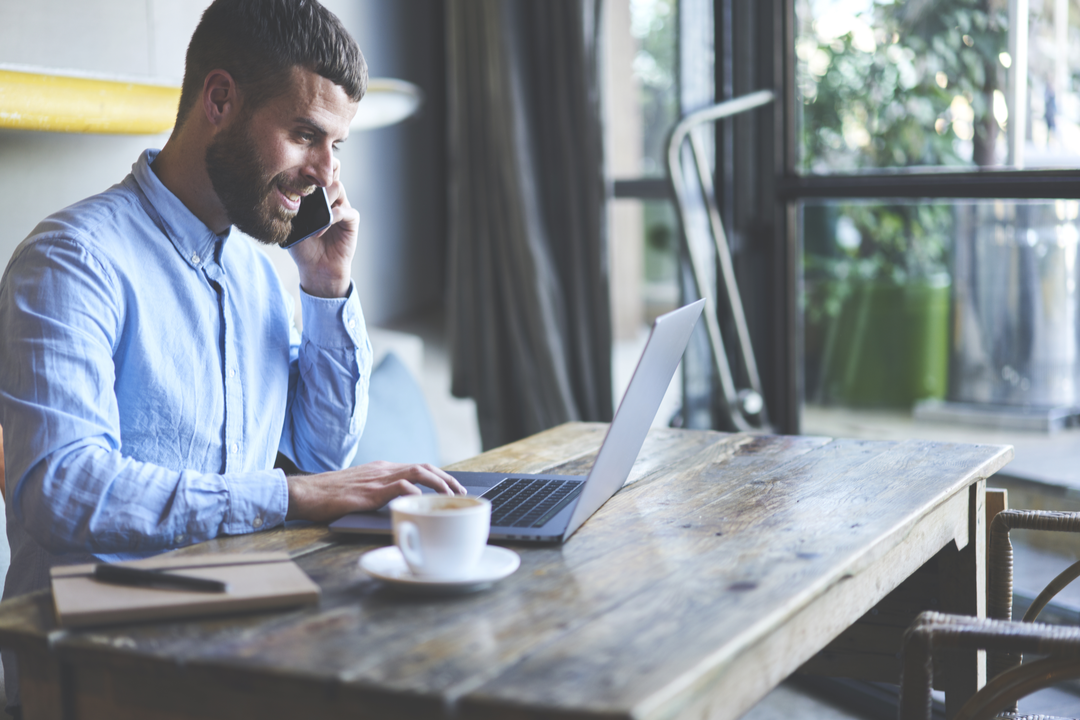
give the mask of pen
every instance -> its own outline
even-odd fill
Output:
[[[228,591],[228,585],[220,581],[168,573],[160,570],[150,570],[102,563],[95,566],[94,578],[105,583],[132,586],[152,586],[182,590],[223,593]]]

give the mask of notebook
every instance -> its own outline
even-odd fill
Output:
[[[450,472],[469,492],[492,499],[491,538],[538,542],[564,542],[611,497],[619,490],[627,479],[706,301],[699,300],[657,318],[634,373],[588,476],[462,472]],[[349,514],[330,524],[330,530],[344,533],[389,534],[391,530],[389,509],[383,508],[377,511]]]
[[[53,596],[58,623],[67,628],[164,619],[175,619],[214,614],[294,607],[318,602],[321,589],[284,553],[251,553],[149,558],[117,564],[144,569],[154,569],[227,582],[228,592],[214,593],[152,587],[136,587],[106,583],[93,578],[95,564],[63,566],[51,568]]]

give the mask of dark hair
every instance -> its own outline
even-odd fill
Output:
[[[179,128],[201,94],[206,76],[213,70],[222,69],[231,74],[242,94],[245,107],[248,111],[277,96],[287,84],[289,74],[295,66],[310,70],[342,87],[354,102],[362,99],[367,87],[367,66],[360,49],[337,17],[315,0],[215,0],[204,12],[188,46],[184,78],[176,123]]]

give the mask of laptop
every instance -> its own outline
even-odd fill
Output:
[[[450,472],[470,493],[490,499],[492,503],[491,538],[531,542],[564,542],[611,497],[623,486],[635,462],[704,305],[702,299],[655,319],[648,341],[588,476],[470,472]],[[392,533],[390,511],[385,507],[377,511],[348,514],[330,524],[330,530],[344,533],[387,534]]]

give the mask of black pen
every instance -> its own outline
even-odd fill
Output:
[[[168,573],[160,570],[149,570],[102,563],[95,566],[94,578],[106,583],[130,586],[148,586],[190,591],[224,593],[228,591],[228,584],[215,580]]]

